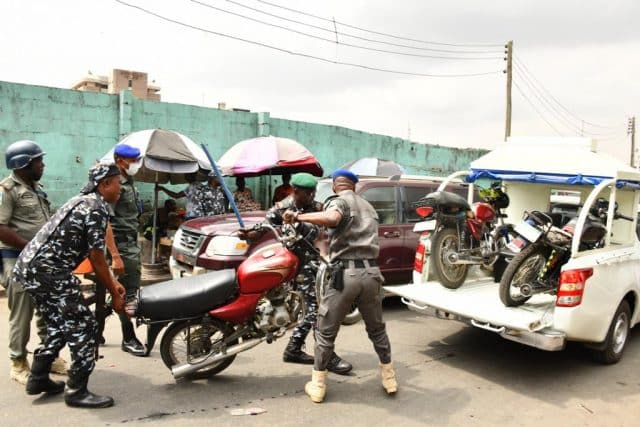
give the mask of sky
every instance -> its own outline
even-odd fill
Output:
[[[459,147],[494,148],[504,140],[506,93],[504,43],[514,40],[514,70],[512,136],[590,136],[598,139],[598,149],[628,162],[631,142],[627,134],[627,118],[640,112],[640,28],[634,21],[640,14],[640,2],[632,0],[494,0],[488,1],[466,0],[328,0],[324,1],[280,0],[121,0],[191,27],[170,22],[114,0],[68,1],[4,0],[0,4],[0,80],[67,88],[88,73],[107,75],[113,67],[143,71],[160,86],[163,101],[216,107],[220,101],[231,107],[270,112],[272,117],[335,125],[427,143]],[[346,63],[401,72],[391,73],[334,63]],[[288,54],[281,50],[311,55],[326,61]]]

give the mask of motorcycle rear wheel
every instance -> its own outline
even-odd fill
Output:
[[[172,323],[165,332],[161,342],[160,351],[163,362],[170,369],[176,364],[194,363],[204,359],[216,345],[221,345],[224,339],[233,333],[233,329],[223,322],[213,319],[208,319],[206,324],[202,321],[180,321]],[[186,379],[205,379],[220,373],[229,366],[235,360],[235,355],[188,375]],[[229,344],[237,344],[237,341]],[[186,355],[188,349],[190,354]]]
[[[550,250],[546,247],[540,244],[532,244],[523,250],[510,261],[500,281],[499,292],[500,298],[503,304],[508,307],[514,307],[522,305],[529,300],[532,296],[523,296],[519,291],[520,285],[532,282],[546,263]],[[511,292],[516,290],[517,293]]]
[[[435,234],[431,247],[431,263],[434,268],[434,272],[437,279],[444,287],[451,289],[456,289],[460,287],[466,279],[469,266],[468,264],[451,264],[444,259],[445,254],[451,250],[459,251],[458,242],[459,239],[456,230],[452,228],[443,228]]]

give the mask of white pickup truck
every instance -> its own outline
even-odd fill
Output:
[[[571,283],[560,282],[556,294],[537,294],[519,307],[506,307],[499,298],[499,285],[479,268],[472,269],[465,283],[459,289],[447,289],[434,279],[429,263],[430,231],[422,231],[414,269],[412,284],[386,288],[389,292],[399,295],[411,310],[445,319],[457,320],[498,334],[507,339],[550,351],[563,350],[567,341],[583,342],[592,349],[602,363],[616,363],[622,356],[631,328],[640,321],[640,243],[636,234],[638,204],[640,200],[640,173],[613,158],[595,153],[594,142],[581,138],[512,138],[506,143],[472,163],[467,175],[470,181],[484,178],[501,180],[511,202],[506,211],[508,223],[519,224],[525,210],[550,211],[550,196],[566,190],[580,196],[581,208],[571,247],[571,257],[562,268],[562,278],[570,278]],[[604,198],[633,221],[614,220],[612,208],[606,222],[607,231],[604,246],[597,249],[579,250],[581,233],[590,208],[598,198]],[[415,230],[422,230],[419,223]],[[563,274],[573,272],[581,274]]]

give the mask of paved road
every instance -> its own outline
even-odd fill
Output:
[[[311,403],[302,391],[310,373],[310,367],[282,363],[280,357],[287,340],[261,345],[239,356],[227,370],[210,380],[176,383],[162,363],[157,349],[147,359],[130,357],[119,349],[119,326],[116,318],[107,320],[107,345],[90,384],[92,390],[113,395],[116,399],[116,407],[95,411],[67,408],[59,396],[34,398],[26,395],[23,389],[9,380],[7,359],[0,363],[0,422],[1,426],[98,425],[137,424],[183,426],[208,424],[241,426],[248,425],[293,425],[370,426],[393,425],[491,426],[496,425],[539,426],[640,426],[640,330],[634,331],[623,361],[614,366],[603,367],[592,362],[588,352],[578,345],[570,346],[565,352],[547,353],[504,340],[493,334],[453,322],[422,317],[407,310],[398,301],[386,302],[385,313],[399,375],[401,389],[395,398],[386,397],[379,383],[376,359],[361,324],[342,328],[338,341],[338,352],[356,365],[355,374],[348,377],[330,376],[327,399],[322,405]],[[255,416],[231,416],[231,408],[261,407],[268,412]],[[5,321],[0,323],[0,346],[7,348],[7,327]],[[0,317],[7,320],[6,299],[0,299]]]

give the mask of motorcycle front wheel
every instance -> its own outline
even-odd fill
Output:
[[[436,233],[431,245],[431,263],[433,266],[436,277],[441,284],[447,288],[452,289],[456,289],[460,287],[466,279],[469,265],[467,264],[451,264],[444,258],[449,251],[459,252],[459,248],[458,244],[459,238],[455,229],[451,228],[444,228]]]
[[[524,296],[520,291],[520,287],[524,284],[531,284],[537,277],[539,273],[544,267],[550,253],[550,248],[538,243],[528,246],[513,258],[509,263],[500,281],[499,292],[501,301],[505,306],[510,307],[520,306],[530,299],[532,296]]]
[[[226,324],[214,319],[207,319],[207,321],[180,321],[172,323],[165,332],[161,342],[160,351],[163,362],[170,369],[175,365],[187,363],[196,363],[206,359],[212,351],[218,348],[222,348],[224,339],[233,333],[233,329]],[[230,365],[235,360],[235,355],[188,375],[187,379],[205,379],[220,373]],[[228,344],[237,344],[237,341]]]

